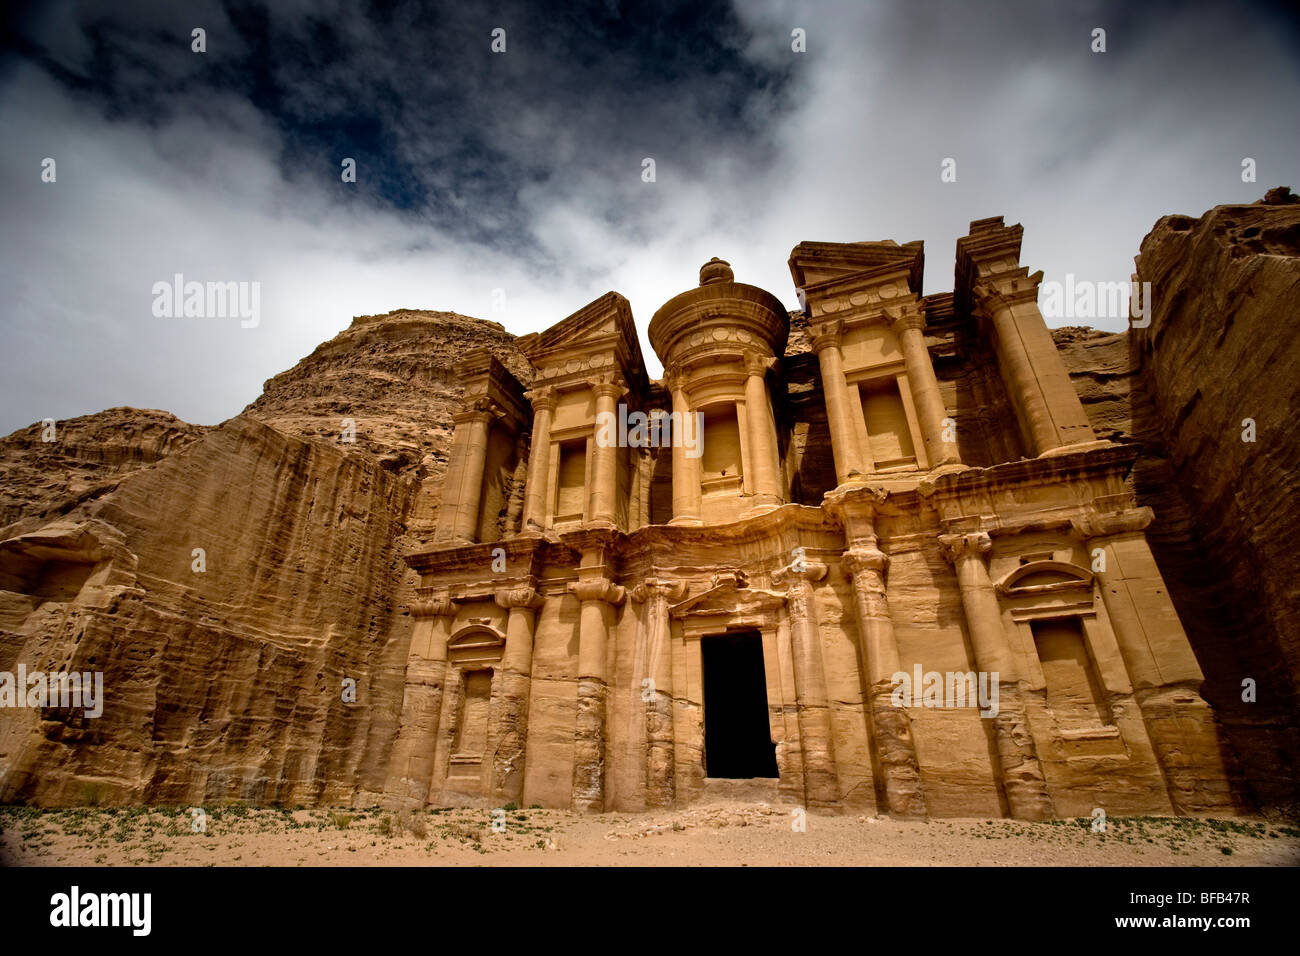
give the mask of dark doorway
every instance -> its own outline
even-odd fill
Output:
[[[768,720],[768,707],[761,635],[755,631],[701,638],[703,673],[706,775],[715,778],[734,778],[779,777]]]

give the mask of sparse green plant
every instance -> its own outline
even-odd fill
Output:
[[[348,813],[343,813],[335,811],[331,811],[328,818],[330,823],[338,829],[347,829],[353,821],[355,815]]]

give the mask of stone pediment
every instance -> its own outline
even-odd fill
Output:
[[[502,657],[505,645],[505,635],[495,628],[485,624],[473,623],[460,628],[452,634],[447,645],[448,661],[464,664],[489,662],[498,660]]]
[[[892,241],[845,243],[802,242],[792,251],[788,264],[796,287],[804,290],[865,273],[906,269],[909,274],[909,284],[913,291],[919,293],[921,289],[924,255],[922,242],[917,240],[900,245]]]
[[[1068,562],[1052,560],[1039,560],[1027,563],[1013,570],[996,583],[996,588],[999,593],[1011,596],[1020,596],[1081,589],[1091,589],[1095,575],[1088,569]]]
[[[778,610],[787,600],[783,593],[741,586],[740,581],[723,579],[708,589],[671,607],[670,615],[676,619],[771,612]]]
[[[544,379],[554,378],[567,372],[614,371],[614,365],[631,384],[644,387],[646,376],[638,337],[629,302],[620,294],[610,291],[543,332],[521,338],[517,344]]]

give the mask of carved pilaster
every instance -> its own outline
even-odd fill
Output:
[[[387,792],[401,805],[421,808],[427,800],[433,774],[435,749],[443,701],[448,637],[457,606],[447,590],[418,586],[411,608],[414,621],[407,665],[399,730],[390,760]]]
[[[486,399],[478,399],[452,416],[455,427],[453,438],[452,459],[444,484],[444,493],[439,512],[438,527],[435,540],[441,543],[468,543],[476,540],[485,459],[489,430],[498,410]]]
[[[556,405],[555,390],[551,387],[543,387],[525,393],[533,407],[533,423],[529,457],[522,526],[525,531],[540,531],[544,522],[546,497],[548,492],[550,444],[550,431]]]
[[[843,554],[842,565],[852,576],[861,642],[862,664],[866,677],[869,714],[881,772],[884,801],[890,812],[902,816],[925,816],[926,806],[908,712],[893,702],[894,676],[902,669],[884,581],[890,558],[876,547],[874,535],[858,542]]]
[[[526,762],[528,710],[531,686],[531,671],[536,609],[543,605],[543,600],[530,582],[496,591],[494,597],[495,603],[509,612],[506,631],[506,645],[502,657],[500,678],[502,682],[498,704],[496,749],[493,755],[492,795],[502,802],[519,803],[522,798]]]
[[[999,605],[985,562],[991,550],[991,542],[986,532],[942,535],[939,539],[948,558],[954,565],[978,669],[988,674],[990,682],[996,673],[999,686],[999,710],[993,720],[1003,788],[1011,815],[1018,819],[1041,820],[1052,818],[1054,812],[1021,695],[1016,665],[1007,643]]]
[[[591,569],[584,569],[578,573],[588,575],[568,584],[568,590],[581,600],[579,635],[579,665],[572,790],[572,807],[580,811],[603,812],[605,797],[605,746],[608,693],[605,676],[606,645],[613,622],[613,609],[625,600],[625,589],[598,573],[590,574]]]
[[[858,443],[857,432],[848,398],[840,347],[843,324],[837,320],[812,327],[812,349],[818,356],[838,482],[842,484],[863,471],[862,456]]]
[[[791,622],[795,686],[801,749],[803,754],[806,803],[811,806],[833,806],[840,798],[834,755],[829,698],[827,693],[813,583],[826,577],[827,567],[821,562],[805,559],[794,562],[774,573],[773,582],[787,591],[787,607]]]
[[[688,590],[686,582],[652,576],[634,587],[629,594],[634,602],[646,604],[645,614],[646,656],[649,685],[642,687],[646,725],[645,783],[647,808],[669,808],[675,803],[675,753],[672,703],[673,695],[671,664],[671,628],[667,606],[684,598]]]
[[[885,312],[898,339],[905,359],[908,380],[926,447],[927,457],[930,467],[959,463],[960,459],[955,441],[946,441],[944,424],[947,414],[929,353],[924,340],[925,316],[917,302],[903,306],[886,308]]]
[[[747,376],[745,386],[745,399],[750,462],[746,465],[752,474],[753,488],[762,507],[780,504],[784,499],[774,414],[766,382],[766,375],[774,359],[752,352],[745,352],[745,365]]]
[[[1071,522],[1076,533],[1086,541],[1091,566],[1100,584],[1098,591],[1104,604],[1149,737],[1155,750],[1173,807],[1180,813],[1200,813],[1230,809],[1232,802],[1227,769],[1223,764],[1212,710],[1199,693],[1204,677],[1188,643],[1144,533],[1154,516],[1148,506],[1112,511],[1091,509]]]

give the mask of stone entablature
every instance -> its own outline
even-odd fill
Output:
[[[921,297],[921,243],[801,243],[790,256],[815,358],[786,352],[790,317],[770,293],[736,282],[725,261],[705,263],[699,287],[672,298],[650,321],[649,338],[665,364],[662,383],[647,380],[627,300],[612,292],[521,345],[537,373],[527,394],[500,365],[472,357],[434,547],[407,559],[420,575],[403,713],[388,791],[410,804],[526,802],[596,811],[681,806],[713,792],[709,768],[739,755],[774,799],[812,808],[924,816],[1001,814],[1028,819],[1106,812],[1192,812],[1231,805],[1212,713],[1198,692],[1202,677],[1144,539],[1149,515],[1125,486],[1134,451],[1094,439],[1028,288],[1038,281],[1018,264],[1020,227],[983,219],[958,244],[957,290]],[[974,708],[962,696],[936,707],[911,680],[933,672],[989,696]],[[815,434],[831,446],[833,482],[795,473]],[[630,437],[636,415],[672,422],[648,434],[674,441],[608,442],[611,415]]]

